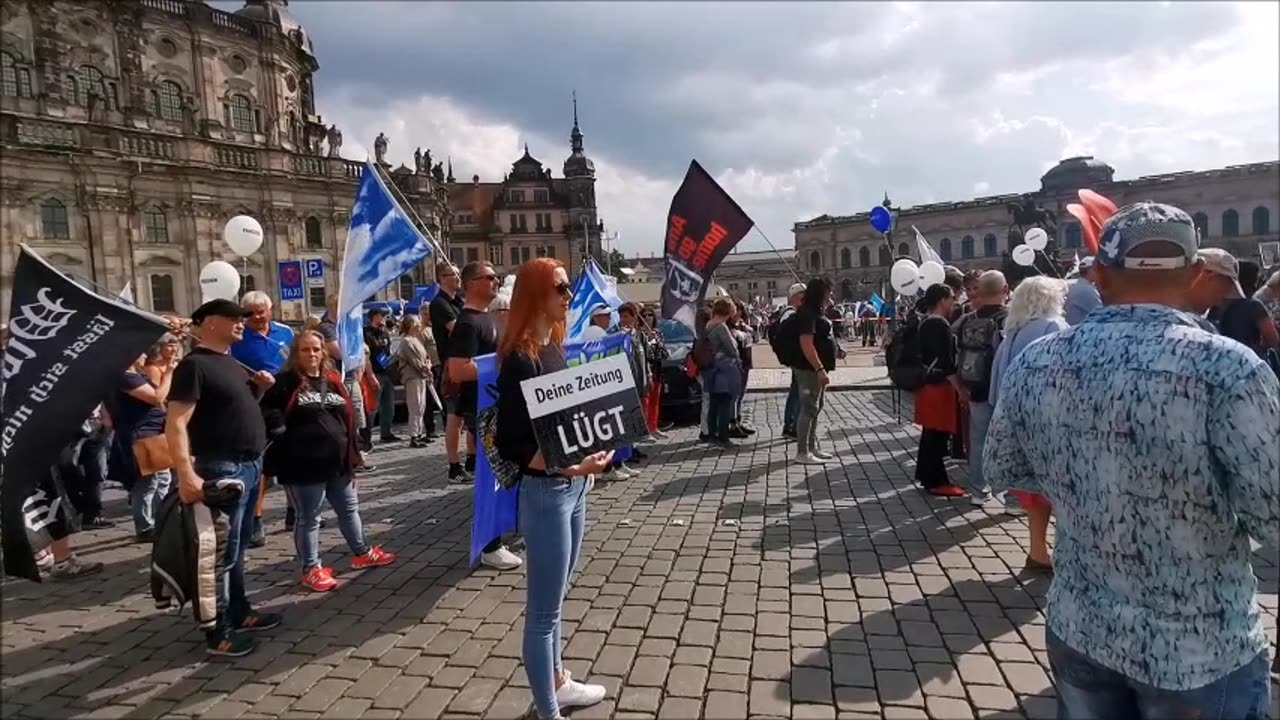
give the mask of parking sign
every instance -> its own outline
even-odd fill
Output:
[[[285,261],[279,263],[280,301],[300,301],[304,299],[302,271],[302,263],[298,261]]]
[[[324,261],[319,258],[309,258],[305,260],[305,275],[308,286],[324,286]]]

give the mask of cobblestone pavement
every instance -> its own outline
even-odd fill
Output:
[[[842,462],[824,469],[790,465],[787,445],[777,436],[782,399],[778,394],[752,395],[749,402],[762,433],[736,453],[718,454],[699,446],[688,428],[654,450],[650,467],[634,480],[598,487],[592,492],[582,560],[564,608],[567,668],[610,688],[607,702],[572,713],[580,718],[708,717],[879,718],[1054,717],[1055,699],[1044,648],[1044,580],[1019,577],[1027,531],[1024,519],[919,494],[910,482],[915,432],[894,422],[886,392],[845,392],[831,395],[826,413],[829,443]],[[8,717],[454,717],[517,718],[529,707],[526,681],[520,663],[524,573],[468,569],[469,488],[446,483],[438,446],[428,456],[403,448],[376,452],[379,472],[361,480],[362,513],[369,537],[401,555],[393,567],[351,573],[334,520],[322,534],[326,560],[340,568],[344,587],[327,595],[306,594],[299,587],[278,490],[269,498],[270,543],[250,553],[250,585],[257,605],[286,612],[286,625],[266,635],[257,653],[237,660],[206,660],[189,615],[158,612],[146,595],[147,557],[121,528],[76,536],[83,554],[109,564],[99,577],[64,583],[5,582],[3,588],[3,716]],[[1275,550],[1255,553],[1268,630],[1274,638],[1277,601]],[[114,518],[126,515],[118,492],[108,506]]]

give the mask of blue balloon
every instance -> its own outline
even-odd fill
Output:
[[[892,228],[892,217],[890,211],[883,206],[877,205],[870,211],[869,220],[871,225],[877,232],[886,233]]]

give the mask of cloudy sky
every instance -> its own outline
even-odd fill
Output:
[[[887,191],[900,206],[1036,189],[1040,175],[1062,157],[1090,154],[1111,162],[1120,177],[1276,159],[1280,152],[1280,23],[1276,3],[855,3],[588,3],[294,2],[289,7],[311,32],[321,68],[316,80],[320,113],[343,128],[350,155],[361,156],[380,130],[390,137],[390,160],[410,164],[414,146],[430,147],[437,158],[452,156],[456,177],[499,180],[526,144],[558,177],[568,150],[572,91],[576,90],[588,154],[596,161],[600,212],[629,255],[658,253],[669,200],[693,157],[714,174],[777,246],[791,246],[793,222],[821,214],[865,211]],[[742,248],[765,247],[755,233]]]

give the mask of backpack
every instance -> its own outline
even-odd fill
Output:
[[[999,341],[1003,316],[999,314],[988,317],[980,317],[975,314],[966,315],[960,322],[957,331],[958,354],[957,358],[958,376],[961,381],[972,387],[981,387],[989,384],[995,352]]]
[[[897,326],[885,347],[886,364],[891,382],[900,389],[913,392],[925,385],[927,374],[923,364],[919,346],[918,335],[921,319],[917,313],[911,313]]]
[[[793,308],[788,307],[781,310],[776,316],[772,318],[766,330],[766,337],[769,344],[775,355],[781,361],[782,352],[779,341],[781,338],[781,327],[795,312]]]

